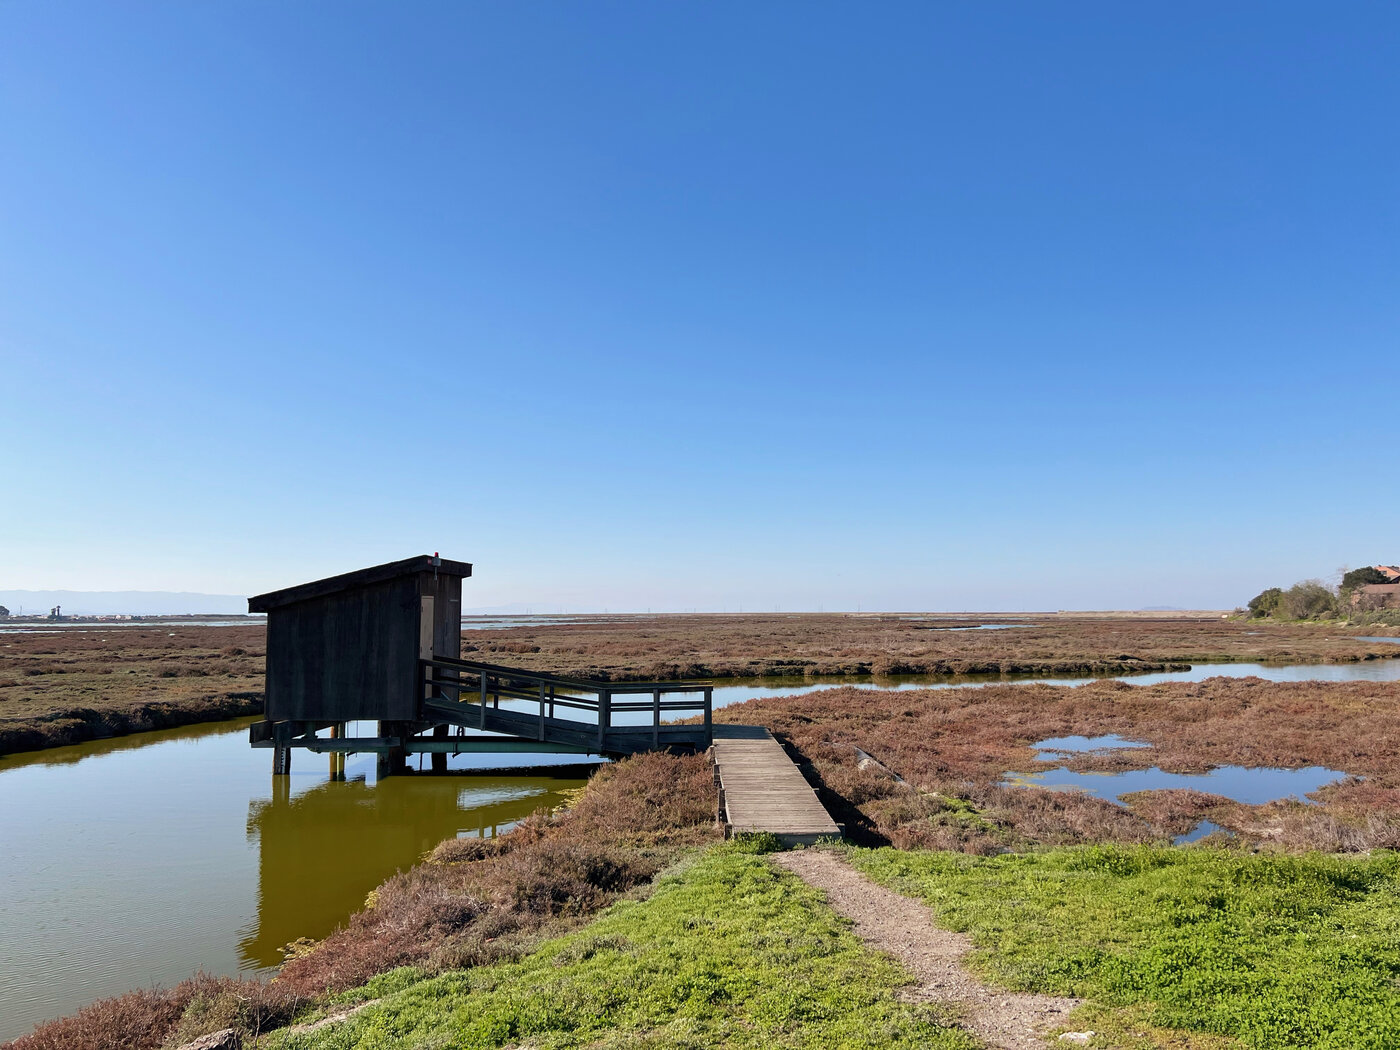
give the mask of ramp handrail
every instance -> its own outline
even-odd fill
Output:
[[[668,728],[661,721],[662,712],[703,712],[706,741],[712,738],[712,684],[690,681],[608,682],[555,675],[499,665],[435,655],[430,659],[420,659],[425,699],[439,696],[469,704],[460,694],[475,693],[480,708],[479,727],[485,728],[488,696],[498,709],[501,698],[538,702],[538,739],[546,739],[547,719],[555,719],[557,707],[597,713],[598,746],[602,749],[615,712],[651,712],[652,743],[659,747],[662,733]],[[663,693],[703,694],[698,700],[662,700]],[[614,702],[613,697],[649,694],[650,700]]]

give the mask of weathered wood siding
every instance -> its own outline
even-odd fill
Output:
[[[273,720],[347,721],[361,719],[384,720],[415,720],[419,714],[420,694],[418,668],[419,649],[420,577],[409,575],[291,604],[270,611],[268,625],[266,718]],[[456,580],[458,601],[460,609],[460,580]],[[448,578],[439,576],[439,590]],[[452,654],[460,653],[460,639]]]
[[[418,660],[435,656],[460,657],[461,580],[471,574],[471,564],[423,555],[287,588],[250,598],[248,611],[268,613],[268,640],[265,718],[271,722],[340,722],[366,720],[406,725],[423,719],[424,684]]]

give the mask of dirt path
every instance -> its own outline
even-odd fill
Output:
[[[814,849],[772,855],[772,859],[826,894],[831,908],[854,922],[854,930],[864,942],[899,959],[918,978],[919,984],[905,993],[912,1000],[946,1002],[958,1008],[965,1028],[999,1050],[1041,1050],[1046,1046],[1045,1031],[1060,1023],[1079,1000],[1006,992],[981,983],[964,970],[960,961],[972,948],[969,937],[937,928],[926,905],[873,883],[834,854]]]

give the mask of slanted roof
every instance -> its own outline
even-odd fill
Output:
[[[248,612],[265,612],[271,609],[381,582],[399,577],[434,571],[448,576],[469,577],[472,571],[472,564],[426,555],[421,555],[399,561],[376,566],[255,596],[248,600]]]
[[[1373,567],[1384,576],[1392,583],[1400,582],[1400,567],[1383,565],[1377,565]]]

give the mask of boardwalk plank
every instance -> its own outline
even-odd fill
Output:
[[[714,759],[725,801],[726,822],[731,833],[766,832],[774,834],[787,845],[810,844],[822,838],[840,837],[841,829],[831,818],[797,767],[770,733],[761,726],[714,725]]]

